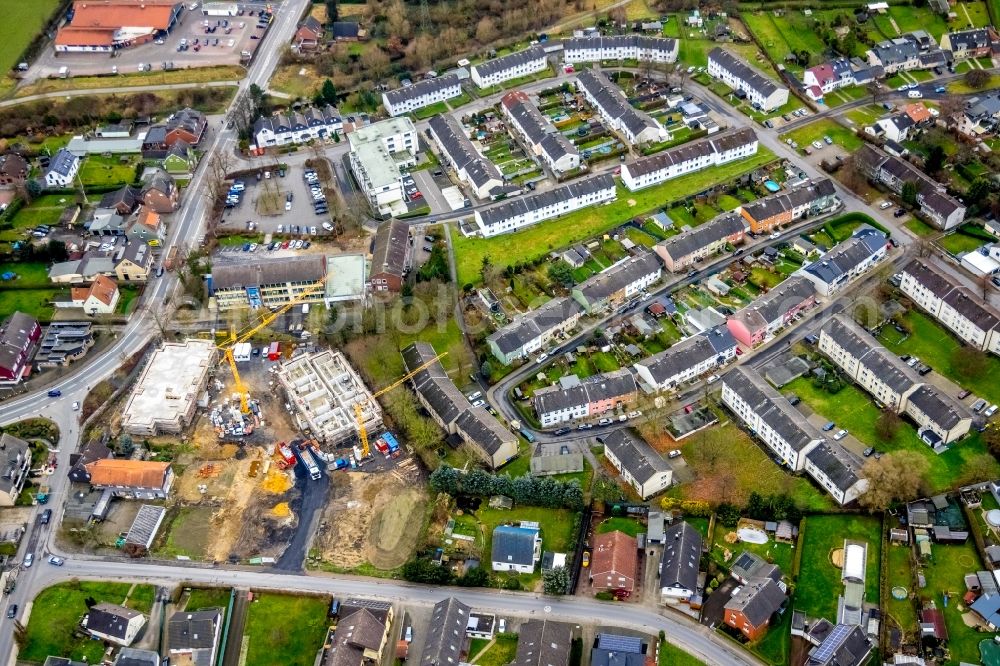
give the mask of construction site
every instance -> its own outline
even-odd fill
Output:
[[[162,348],[195,349],[199,353],[179,366],[187,384],[197,389],[184,392],[185,402],[168,410],[177,427],[162,428],[162,417],[145,421],[140,456],[171,463],[175,480],[165,501],[166,512],[148,551],[152,557],[265,564],[286,570],[300,570],[307,564],[349,570],[369,563],[379,569],[396,569],[412,556],[429,510],[424,471],[383,423],[377,397],[402,385],[412,373],[379,390],[370,390],[340,351],[318,348],[314,342],[268,342],[268,325],[295,305],[296,301],[264,315],[243,333],[231,333],[220,343],[192,339],[182,343],[168,343],[157,352],[128,397],[128,404],[147,399],[151,378],[171,376],[164,364]],[[140,509],[141,502],[116,499],[102,521],[94,524],[93,550],[105,552],[122,544]],[[108,427],[113,443],[128,434],[112,408]]]

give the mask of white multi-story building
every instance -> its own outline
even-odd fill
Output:
[[[482,236],[487,237],[510,232],[586,207],[613,201],[617,197],[614,179],[609,173],[574,181],[551,190],[524,197],[514,198],[484,209],[477,209],[473,215]]]
[[[651,37],[636,35],[627,35],[605,36],[596,35],[587,37],[575,37],[563,41],[563,61],[568,64],[614,60],[634,60],[642,62],[667,63],[676,62],[679,49],[678,39]]]
[[[770,112],[788,103],[789,89],[780,85],[727,50],[718,47],[709,52],[707,72],[710,76],[720,80],[734,90],[744,93],[753,106],[766,112]]]
[[[459,79],[455,74],[422,80],[412,85],[389,91],[384,92],[382,98],[384,107],[390,116],[400,116],[437,103],[460,96],[462,93]]]
[[[541,47],[536,45],[522,51],[490,60],[471,67],[470,73],[472,81],[480,88],[489,88],[510,80],[541,72],[547,68],[547,57],[545,52]]]
[[[577,324],[584,311],[575,300],[565,297],[560,297],[551,300],[537,309],[520,316],[488,337],[487,343],[494,357],[505,365],[541,350],[552,340],[571,331]]]
[[[918,306],[940,322],[966,343],[980,350],[1000,355],[1000,312],[980,299],[968,289],[954,282],[931,264],[915,259],[902,271],[900,290]]]
[[[565,386],[554,386],[541,389],[535,392],[532,403],[542,427],[549,427],[561,423],[598,416],[616,408],[621,408],[635,401],[637,394],[637,383],[627,368],[611,372],[595,375]]]
[[[613,431],[604,438],[605,457],[619,472],[625,482],[632,486],[640,497],[644,500],[669,487],[672,481],[672,467],[644,440],[624,428]]]
[[[454,169],[460,181],[467,184],[472,190],[475,196],[481,199],[487,198],[493,190],[502,186],[504,182],[503,176],[497,167],[489,160],[480,154],[466,135],[465,131],[459,121],[449,114],[441,114],[431,118],[429,122],[429,131],[447,163]]]
[[[720,326],[705,333],[690,337],[657,354],[636,363],[634,367],[639,380],[656,391],[671,391],[710,372],[716,371],[736,358],[737,342],[725,327]]]
[[[750,128],[742,128],[713,137],[686,144],[648,156],[622,166],[621,176],[623,184],[632,192],[658,184],[677,177],[713,166],[717,166],[756,154],[759,144],[755,132]]]
[[[46,188],[72,188],[81,164],[80,158],[62,147],[51,159],[50,163],[44,174],[44,180]]]
[[[862,460],[838,443],[824,441],[806,454],[804,470],[841,505],[848,504],[867,491],[869,484],[868,480],[861,477],[860,472],[863,465]]]
[[[408,117],[398,117],[378,122],[347,134],[351,148],[350,163],[354,176],[373,209],[381,215],[390,215],[405,212],[402,169],[416,164],[416,154],[418,150],[418,138],[416,128]]]
[[[523,139],[530,151],[543,159],[550,169],[557,173],[565,173],[580,166],[580,154],[576,147],[561,133],[553,125],[529,100],[525,92],[513,91],[505,95],[501,100],[501,109],[513,127]]]
[[[605,74],[596,70],[585,70],[577,76],[577,86],[583,93],[589,104],[595,109],[611,130],[618,131],[629,144],[639,144],[664,140],[668,138],[668,133],[657,121],[644,112],[633,107],[618,86],[609,80]]]
[[[638,295],[661,278],[663,267],[657,255],[651,252],[647,252],[625,258],[573,288],[572,295],[583,307],[588,314],[616,308]]]
[[[871,227],[866,226],[859,229],[849,238],[797,272],[814,283],[818,294],[827,297],[836,294],[880,263],[887,255],[889,245],[884,233]]]
[[[331,138],[343,131],[343,123],[339,113],[334,107],[328,105],[320,107],[312,107],[305,110],[288,113],[276,113],[270,117],[258,119],[254,124],[253,132],[257,148],[305,143],[309,141]]]

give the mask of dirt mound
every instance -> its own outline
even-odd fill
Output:
[[[291,512],[290,507],[288,502],[281,502],[276,505],[272,508],[271,512],[275,517],[282,518],[286,518],[290,516]]]
[[[414,488],[409,488],[395,495],[379,509],[372,522],[368,546],[368,559],[375,566],[381,569],[393,569],[400,566],[408,560],[415,546],[420,531],[414,527],[421,523],[426,504],[426,496]]]
[[[293,485],[293,481],[289,472],[277,469],[273,465],[262,481],[260,488],[266,492],[273,494],[281,494],[287,492]]]
[[[832,551],[830,556],[832,564],[836,567],[841,568],[843,567],[844,549],[840,548],[841,549],[835,549]]]

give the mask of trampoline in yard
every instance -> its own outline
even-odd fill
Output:
[[[899,600],[905,600],[908,595],[907,588],[900,586],[896,586],[891,589],[891,593],[894,599]]]

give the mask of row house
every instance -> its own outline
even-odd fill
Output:
[[[616,308],[640,293],[659,280],[662,274],[662,265],[655,253],[647,252],[640,255],[622,260],[573,288],[572,296],[584,309],[588,314]]]
[[[993,43],[1000,39],[992,26],[944,33],[940,41],[940,45],[943,50],[950,51],[954,60],[960,60],[968,58],[977,58],[991,56]]]
[[[1000,312],[966,288],[958,284],[932,264],[914,259],[901,273],[900,290],[919,307],[941,323],[966,343],[980,350],[1000,355]]]
[[[646,441],[626,428],[613,431],[604,438],[605,457],[620,474],[623,480],[630,485],[644,501],[671,485],[673,469]]]
[[[711,372],[715,372],[734,360],[737,355],[737,342],[726,328],[720,326],[698,335],[692,336],[650,357],[637,362],[634,366],[638,378],[647,386],[657,391],[672,391],[680,389],[683,385]]]
[[[258,119],[254,124],[252,130],[257,147],[262,149],[267,147],[306,143],[310,141],[327,139],[343,132],[343,122],[338,110],[329,105],[311,107],[304,110],[285,113],[276,113],[269,117]]]
[[[770,112],[782,106],[788,102],[789,90],[750,65],[743,59],[724,49],[718,47],[709,52],[707,71],[710,76],[721,81],[733,90],[746,95],[752,106],[765,112]]]
[[[560,297],[551,300],[539,308],[518,317],[512,322],[487,337],[487,343],[494,358],[506,365],[543,349],[554,339],[567,333],[576,327],[583,313],[583,308],[572,298]]]
[[[797,410],[753,369],[743,366],[737,366],[722,377],[722,402],[776,455],[794,472],[804,469],[806,454],[822,442],[822,438]]]
[[[454,169],[460,181],[470,186],[476,197],[483,199],[489,197],[492,191],[504,185],[504,177],[496,166],[488,159],[480,154],[466,135],[464,128],[458,120],[449,114],[439,114],[429,120],[429,130],[441,152],[445,162]]]
[[[130,499],[153,500],[167,498],[175,476],[169,463],[165,462],[103,458],[84,465],[84,480],[96,489],[109,492],[115,497]]]
[[[514,91],[507,94],[502,98],[500,107],[512,126],[522,138],[531,152],[543,159],[550,169],[557,173],[567,172],[580,167],[580,152],[529,100],[524,92]]]
[[[965,218],[966,207],[944,191],[944,186],[930,178],[904,159],[888,155],[883,151],[866,143],[855,154],[855,163],[869,179],[883,185],[896,194],[901,194],[905,183],[914,183],[917,188],[917,203],[921,213],[935,226],[942,230],[948,230],[961,224]]]
[[[142,143],[141,150],[143,158],[161,160],[168,155],[170,148],[179,142],[183,142],[192,147],[197,147],[204,135],[208,124],[207,117],[201,112],[188,107],[173,114],[161,123],[155,124],[148,129]]]
[[[393,219],[382,222],[377,228],[373,242],[371,267],[369,273],[369,283],[374,292],[399,292],[409,271],[411,241],[409,233],[409,226],[404,220]]]
[[[850,238],[839,244],[813,262],[800,269],[797,273],[810,280],[814,285],[818,294],[825,297],[833,296],[868,272],[886,258],[890,246],[883,232],[868,226],[857,229]]]
[[[824,441],[806,454],[804,471],[811,477],[842,506],[852,502],[869,489],[869,481],[860,475],[864,461],[837,442]]]
[[[918,425],[918,434],[924,442],[935,449],[955,441],[967,434],[971,426],[971,417],[962,406],[933,386],[922,382],[918,375],[895,355],[887,350],[848,316],[840,313],[824,325],[820,332],[819,349],[828,355],[848,376],[877,400],[896,412],[908,415]]]
[[[594,35],[568,39],[563,41],[563,61],[567,64],[598,62],[610,60],[634,60],[642,62],[665,63],[676,62],[679,50],[679,41],[671,38],[648,37],[637,35],[616,35],[606,36]]]
[[[886,76],[890,76],[899,71],[907,71],[913,69],[921,68],[920,49],[914,41],[902,37],[881,42],[866,52],[866,57],[871,65],[882,67]]]
[[[804,184],[788,191],[763,198],[741,206],[739,211],[753,233],[768,233],[778,227],[783,226],[802,218],[829,213],[837,209],[841,204],[832,180],[827,178],[822,178]]]
[[[995,132],[1000,124],[1000,92],[990,91],[968,99],[963,111],[952,117],[956,130],[972,138],[977,138],[989,133]]]
[[[751,156],[757,153],[759,145],[758,139],[753,129],[747,127],[672,148],[623,165],[621,171],[622,182],[628,190],[635,191],[658,184],[677,177]]]
[[[816,305],[815,289],[811,281],[801,276],[793,275],[779,285],[729,317],[727,321],[727,327],[737,341],[748,347],[756,347],[773,337],[775,333],[787,325],[801,313]]]
[[[37,320],[23,312],[15,311],[0,324],[0,385],[11,385],[20,383],[25,376],[29,373],[31,368],[30,363],[37,350],[42,334],[42,330]]]
[[[747,226],[741,216],[735,213],[725,213],[708,222],[657,243],[653,249],[663,262],[667,270],[673,272],[685,271],[694,264],[722,250],[727,244],[736,245],[743,242]]]
[[[505,233],[509,233],[545,220],[561,216],[580,209],[610,202],[617,198],[617,190],[614,178],[611,174],[602,174],[584,179],[579,179],[553,189],[523,197],[506,200],[488,208],[477,209],[474,214],[474,220],[482,237],[489,237]]]
[[[538,390],[533,397],[533,406],[543,428],[562,423],[597,416],[632,403],[637,399],[637,383],[627,368],[589,377],[574,385],[565,387],[555,386]]]
[[[387,91],[382,94],[383,107],[390,116],[399,116],[460,96],[462,92],[459,78],[455,75],[444,76],[431,78],[395,90]]]
[[[585,98],[611,130],[620,133],[629,144],[633,145],[666,140],[668,132],[654,119],[644,112],[633,107],[620,88],[602,72],[597,70],[585,70],[577,76],[577,88],[583,92]]]
[[[863,85],[882,77],[884,73],[880,66],[872,66],[858,58],[837,58],[826,63],[809,68],[804,71],[802,79],[806,94],[816,101],[822,101],[824,95],[841,88],[858,85]]]
[[[545,70],[548,66],[546,54],[542,47],[535,45],[525,50],[497,58],[472,66],[470,70],[471,79],[480,88],[490,88],[510,80],[531,75]]]

